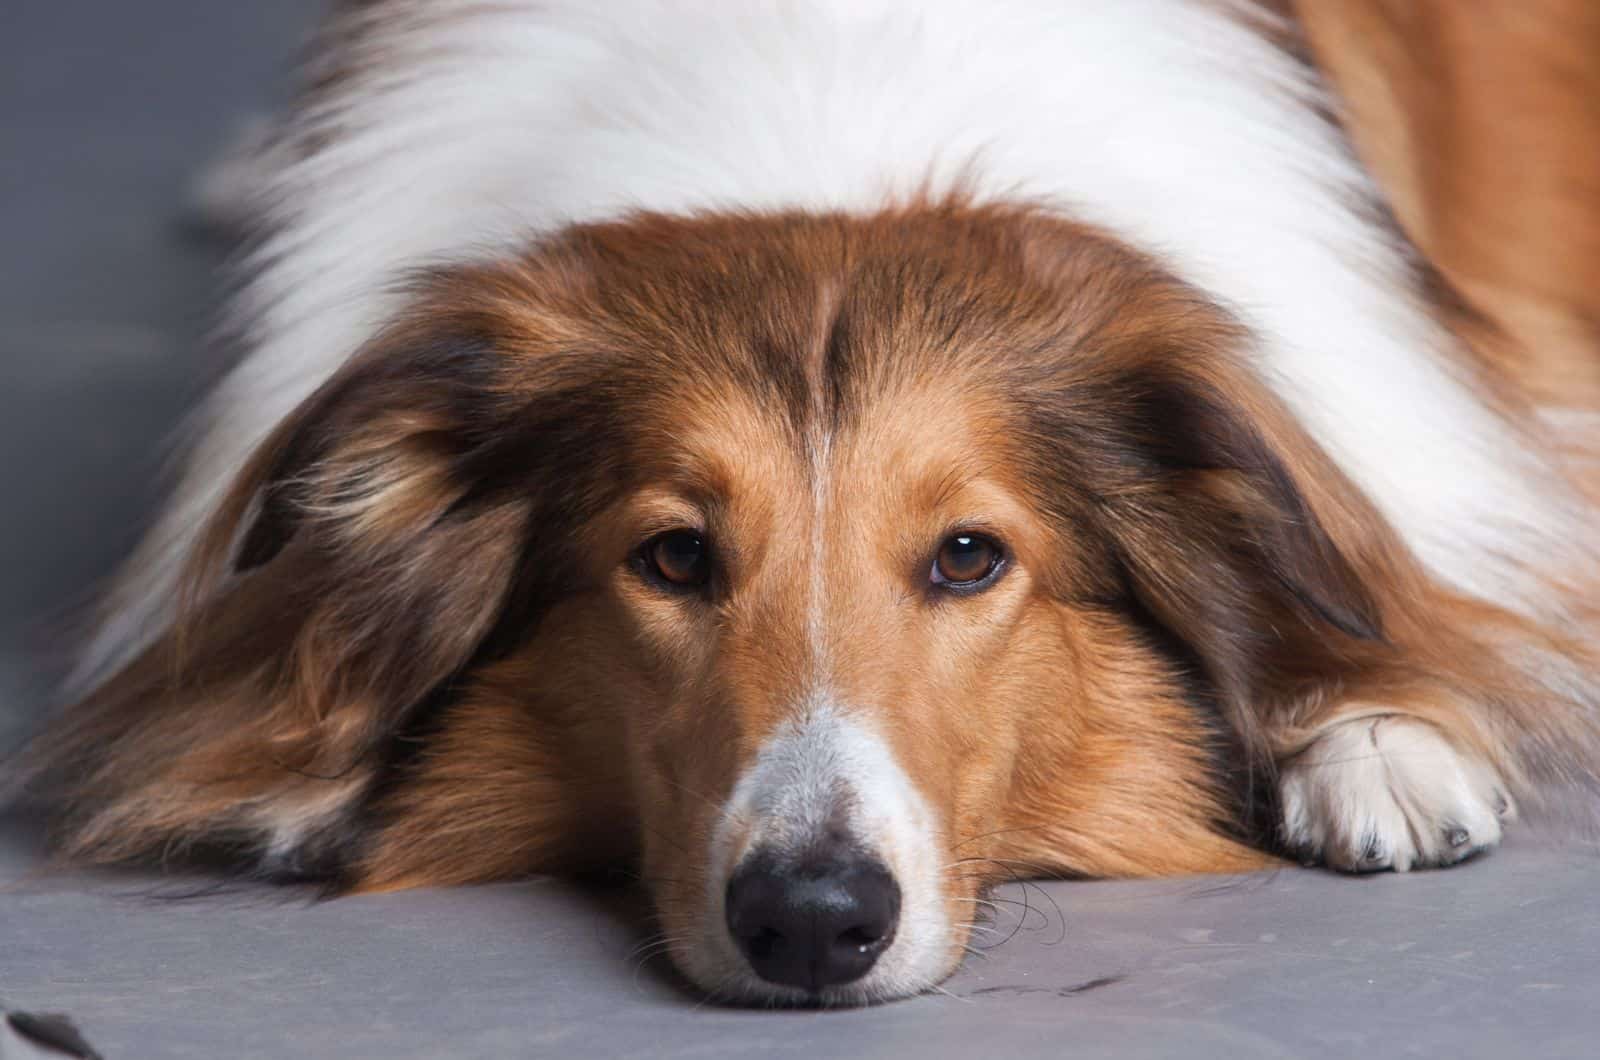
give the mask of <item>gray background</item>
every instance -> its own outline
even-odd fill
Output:
[[[1246,879],[1057,884],[1001,890],[1007,905],[990,949],[935,994],[874,1009],[844,1012],[757,1012],[705,1007],[637,949],[646,936],[635,894],[553,881],[314,903],[308,895],[130,873],[50,875],[40,871],[36,823],[14,817],[0,825],[0,1003],[70,1013],[107,1057],[376,1057],[868,1055],[979,1056],[1580,1056],[1600,1056],[1600,873],[1593,847],[1514,838],[1506,850],[1448,872],[1352,879],[1293,869]],[[218,250],[185,229],[186,182],[239,119],[284,90],[283,68],[320,6],[311,0],[0,0],[0,527],[0,747],[12,745],[44,705],[69,643],[72,613],[135,537],[154,500],[167,435],[215,366],[201,341],[213,303]]]

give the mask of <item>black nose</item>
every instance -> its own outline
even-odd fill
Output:
[[[884,867],[869,859],[845,857],[816,865],[777,867],[759,860],[743,865],[730,880],[726,894],[726,917],[729,930],[754,970],[766,980],[815,992],[826,986],[847,983],[864,976],[892,941],[898,920],[901,896],[897,883]]]

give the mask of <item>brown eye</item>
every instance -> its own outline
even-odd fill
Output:
[[[975,534],[956,534],[947,539],[942,545],[935,559],[931,579],[934,583],[958,590],[978,587],[998,571],[1003,556],[998,545],[988,538]]]
[[[689,530],[676,530],[659,535],[647,543],[643,556],[649,572],[672,587],[692,588],[704,585],[710,579],[710,555],[705,540],[698,532]]]

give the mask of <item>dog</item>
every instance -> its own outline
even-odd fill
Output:
[[[1494,846],[1516,815],[1588,805],[1600,765],[1596,528],[1600,431],[1591,344],[1535,343],[1478,301],[1421,179],[1391,201],[1358,157],[1328,76],[1345,87],[1375,171],[1405,172],[1404,93],[1374,92],[1352,22],[1384,4],[1282,6],[1191,0],[695,4],[373,0],[340,4],[314,43],[301,95],[234,173],[221,200],[254,227],[226,330],[245,355],[205,406],[177,493],[112,592],[66,707],[23,756],[26,786],[54,806],[63,857],[97,863],[220,851],[242,871],[362,893],[636,864],[678,970],[726,1001],[858,1004],[917,994],[958,966],[985,888],[1018,875],[1130,877],[1246,872],[1297,859],[1355,872],[1448,866]]]

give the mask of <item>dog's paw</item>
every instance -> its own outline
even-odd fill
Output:
[[[1280,784],[1284,840],[1300,856],[1345,871],[1364,872],[1450,865],[1499,843],[1503,821],[1515,816],[1512,801],[1492,769],[1453,747],[1433,725],[1398,715],[1357,718],[1329,727],[1313,744],[1283,766]]]

